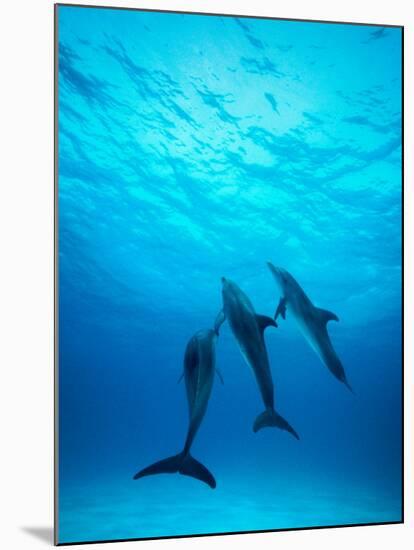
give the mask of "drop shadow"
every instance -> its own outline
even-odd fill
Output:
[[[21,527],[21,530],[30,535],[36,538],[53,546],[54,544],[54,532],[52,527]]]

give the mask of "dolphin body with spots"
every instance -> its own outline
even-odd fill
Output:
[[[278,286],[282,296],[281,297],[275,313],[275,320],[280,316],[285,319],[287,309],[293,316],[305,338],[326,366],[338,380],[342,382],[350,391],[353,391],[348,381],[342,364],[331,343],[327,329],[327,323],[332,320],[339,321],[338,317],[332,312],[314,306],[309,298],[291,274],[281,267],[276,267],[268,261],[268,266]]]
[[[167,473],[178,473],[195,478],[205,483],[214,489],[216,485],[216,481],[210,471],[190,454],[191,446],[200,426],[206,411],[212,388],[215,372],[215,346],[222,320],[218,316],[214,329],[198,331],[189,341],[186,348],[184,359],[184,370],[183,375],[185,382],[189,412],[189,425],[183,450],[178,454],[159,461],[147,467],[135,474],[134,479],[139,479],[145,476]]]
[[[249,298],[235,283],[223,277],[222,285],[223,308],[220,321],[227,320],[239,346],[241,352],[247,363],[253,369],[266,410],[256,418],[252,430],[256,432],[265,427],[276,427],[287,431],[299,440],[298,434],[292,427],[274,408],[274,389],[267,351],[264,339],[264,330],[269,326],[278,327],[272,318],[261,315],[257,315]]]

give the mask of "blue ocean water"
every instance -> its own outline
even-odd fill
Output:
[[[59,179],[58,183],[59,303],[59,543],[69,542],[394,521],[401,520],[401,29],[393,28],[80,8],[59,6]],[[192,452],[214,474],[218,487],[214,490],[194,479],[178,475],[152,476],[133,482],[133,474],[150,463],[181,451],[187,428],[187,407],[184,384],[178,384],[186,342],[199,329],[211,327],[221,304],[221,276],[232,278],[250,297],[258,314],[273,315],[280,296],[266,264],[269,260],[291,272],[316,305],[336,312],[341,322],[328,324],[331,337],[355,392],[354,396],[332,376],[306,342],[290,316],[265,334],[275,387],[276,407],[300,433],[300,442],[276,428],[253,433],[251,425],[263,406],[254,376],[243,359],[226,322],[217,344],[217,362],[225,383],[216,378],[208,409]]]

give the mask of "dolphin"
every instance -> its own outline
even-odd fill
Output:
[[[218,315],[214,329],[201,330],[194,334],[187,344],[184,359],[184,375],[189,411],[189,425],[183,450],[178,454],[159,461],[141,470],[133,476],[135,480],[150,475],[166,473],[178,473],[195,478],[204,482],[212,488],[216,488],[216,482],[210,471],[190,454],[192,444],[206,411],[212,388],[215,371],[215,346],[222,320]]]
[[[227,319],[231,329],[238,343],[240,350],[246,361],[253,371],[266,409],[256,419],[253,426],[253,431],[256,432],[265,427],[277,427],[292,434],[295,438],[299,439],[298,434],[282,416],[274,410],[274,389],[267,351],[264,339],[264,331],[266,327],[271,326],[277,327],[276,323],[272,318],[262,315],[257,315],[249,298],[235,283],[223,277],[222,285],[223,308],[220,320]]]
[[[332,320],[339,321],[338,316],[327,310],[321,309],[313,305],[309,298],[291,274],[284,269],[276,266],[269,262],[267,264],[279,288],[282,295],[276,310],[275,317],[276,321],[279,315],[284,319],[286,318],[286,309],[287,307],[298,324],[301,331],[312,348],[318,355],[322,361],[337,379],[343,383],[350,391],[353,391],[348,381],[342,364],[331,343],[327,329],[327,323]]]

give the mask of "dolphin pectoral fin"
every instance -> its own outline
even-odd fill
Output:
[[[286,298],[282,297],[281,297],[274,316],[274,319],[277,320],[278,316],[281,315],[281,316],[285,321],[286,319]]]
[[[278,326],[274,319],[270,317],[263,315],[256,314],[256,319],[260,329],[262,333],[263,333],[265,329],[269,326],[277,327]]]
[[[221,382],[221,384],[225,385],[224,384],[224,380],[222,375],[219,369],[216,366],[216,373],[218,376]]]
[[[353,389],[347,380],[345,379],[343,382],[346,387],[351,391],[351,393],[355,395],[355,393]]]
[[[214,477],[206,467],[189,454],[188,453],[183,460],[179,468],[179,472],[183,475],[189,476],[199,480],[207,484],[213,489],[217,486]]]
[[[322,322],[326,324],[328,322],[332,320],[339,322],[339,319],[336,314],[328,310],[323,309],[319,308],[315,308],[321,321]]]
[[[136,480],[146,476],[151,475],[166,473],[173,473],[178,472],[179,467],[182,459],[182,454],[180,454],[158,461],[151,465],[136,473],[132,479]]]
[[[221,309],[217,315],[215,321],[214,326],[214,330],[218,337],[219,333],[219,330],[221,326],[224,322],[226,318],[225,319],[225,315],[223,309]]]
[[[254,423],[253,430],[255,433],[261,429],[267,427],[276,427],[283,430],[287,431],[297,439],[299,440],[299,436],[289,423],[280,415],[276,411],[269,409],[260,414],[256,419]]]

